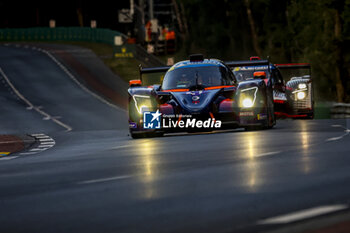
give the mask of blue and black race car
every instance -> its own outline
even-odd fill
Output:
[[[239,82],[229,67],[238,65],[234,62],[225,63],[216,59],[204,59],[202,55],[190,55],[190,60],[179,62],[171,67],[140,68],[140,80],[130,80],[129,85],[129,127],[131,136],[135,138],[159,135],[169,132],[185,131],[189,132],[206,130],[206,131],[240,127],[248,129],[255,128],[272,128],[275,124],[272,85],[259,78]],[[246,66],[267,65],[267,61],[254,61],[238,62]],[[165,74],[157,80],[143,77],[157,73]]]
[[[312,119],[314,115],[314,103],[312,82],[311,75],[311,67],[309,63],[272,64],[268,61],[268,65],[244,66],[246,65],[239,66],[239,65],[232,67],[234,73],[238,81],[238,82],[245,81],[256,78],[255,76],[260,76],[267,82],[271,83],[273,90],[273,94],[275,113],[276,117],[286,118],[297,118]],[[251,60],[260,60],[260,57],[252,57]]]

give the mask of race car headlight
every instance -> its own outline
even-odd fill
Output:
[[[245,98],[244,100],[243,98],[242,105],[243,107],[248,108],[252,107],[254,104],[251,98]]]
[[[302,92],[298,92],[297,95],[297,99],[300,100],[304,99],[306,96],[305,92],[301,91]]]
[[[298,88],[301,89],[306,89],[307,87],[308,86],[304,83],[300,83],[299,85],[298,83]]]
[[[151,96],[138,95],[134,95],[133,97],[136,109],[137,110],[139,114],[141,114],[145,111],[149,111],[152,107],[153,106],[152,101],[150,97]]]
[[[241,98],[240,105],[241,107],[246,108],[250,108],[254,106],[256,100],[257,90],[258,92],[258,87],[252,87],[250,88],[242,89],[240,95],[240,100]]]

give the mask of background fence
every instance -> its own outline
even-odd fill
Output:
[[[125,38],[125,35],[119,32],[108,29],[81,27],[59,27],[57,28],[22,28],[0,29],[0,41],[84,41],[104,43],[114,45],[114,36],[121,36]]]
[[[350,104],[344,103],[334,103],[331,109],[331,114],[332,118],[339,119],[350,118]]]

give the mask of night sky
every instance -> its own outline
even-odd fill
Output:
[[[0,28],[7,28],[48,27],[50,19],[56,19],[56,27],[80,26],[79,23],[77,11],[82,11],[84,26],[90,27],[90,20],[97,20],[97,27],[114,29],[117,30],[125,26],[118,23],[118,10],[124,8],[129,8],[129,0],[106,1],[102,0],[92,2],[82,1],[61,1],[27,1],[23,2],[19,1],[0,1]]]

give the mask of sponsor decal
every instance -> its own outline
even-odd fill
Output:
[[[200,98],[200,97],[195,95],[193,96],[192,97],[193,102],[194,101],[198,101]]]
[[[173,114],[167,115],[166,114],[162,115],[158,110],[155,112],[144,112],[143,118],[144,122],[143,125],[144,129],[158,129],[163,128],[167,129],[174,128],[200,128],[198,129],[205,128],[221,128],[222,122],[219,120],[215,120],[215,118],[209,118],[206,120],[199,120],[192,117],[192,115]]]
[[[192,98],[192,103],[197,104],[201,103],[200,102],[200,97],[197,95],[193,95]]]
[[[254,112],[248,111],[250,112],[239,112],[239,116],[254,116]]]
[[[216,120],[211,118],[209,118],[206,120],[198,120],[194,118],[188,118],[177,120],[177,121],[170,118],[163,118],[163,128],[221,128],[221,126],[222,122],[220,120]]]
[[[260,120],[267,119],[267,114],[261,113],[262,114],[257,114],[257,119]]]
[[[144,120],[143,127],[146,129],[160,129],[161,127],[161,114],[158,109],[156,112],[144,112],[143,115],[143,122]]]
[[[258,70],[256,71],[261,70],[267,70],[268,68],[268,66],[266,65],[262,65],[264,66],[250,66],[240,67],[240,70],[244,71],[247,70],[255,70],[253,71]],[[273,66],[270,66],[270,70],[272,67]]]
[[[115,57],[118,58],[133,58],[134,56],[134,55],[131,48],[123,46],[122,47],[118,46],[116,46],[116,52],[114,54]]]
[[[137,128],[137,123],[133,122],[130,122],[129,124],[129,128]]]

